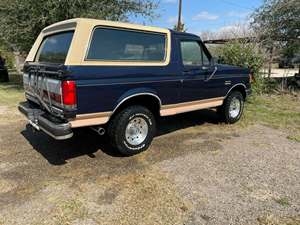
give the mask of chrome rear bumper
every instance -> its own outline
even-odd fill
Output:
[[[30,125],[37,130],[41,130],[50,136],[57,140],[62,140],[70,138],[74,135],[73,134],[70,124],[52,116],[48,114],[47,113],[36,106],[35,105],[28,102],[21,102],[18,107],[19,111],[26,116],[29,121]]]

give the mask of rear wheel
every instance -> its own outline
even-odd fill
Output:
[[[231,124],[232,124],[238,121],[240,118],[243,112],[244,104],[244,99],[243,95],[239,92],[237,91],[233,91],[235,92],[230,93],[225,100],[222,106],[217,109],[219,114],[226,123]]]
[[[123,110],[118,113],[110,122],[108,128],[108,134],[110,138],[112,145],[121,153],[125,155],[133,155],[143,151],[147,149],[150,145],[152,141],[156,131],[156,126],[155,119],[152,113],[146,108],[142,106],[129,106]]]

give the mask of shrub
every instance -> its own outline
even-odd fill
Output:
[[[15,60],[13,52],[3,43],[1,39],[0,40],[0,54],[4,59],[5,57],[6,63],[6,67],[9,69],[14,69],[15,65]]]
[[[220,62],[222,63],[239,66],[248,68],[252,71],[254,75],[258,76],[259,72],[263,65],[264,59],[263,55],[259,48],[257,44],[251,43],[246,43],[234,41],[235,42],[230,42],[217,49],[217,53],[219,57]]]
[[[246,43],[235,41],[229,42],[218,48],[215,51],[220,63],[228,64],[242,67],[249,68],[254,76],[256,81],[253,86],[254,93],[261,93],[265,90],[266,86],[265,81],[261,76],[260,71],[263,65],[264,61],[263,54],[258,45],[254,43]]]
[[[3,56],[6,60],[6,67],[9,69],[15,69],[15,63],[14,54],[11,52],[2,52],[2,58]]]

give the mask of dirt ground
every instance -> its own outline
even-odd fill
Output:
[[[162,119],[159,123],[159,132],[150,149],[144,153],[131,157],[122,157],[109,147],[106,138],[99,137],[91,130],[81,130],[72,139],[65,141],[56,141],[42,133],[35,133],[26,125],[26,121],[13,106],[2,102],[0,110],[0,225],[28,224],[32,225],[43,224],[51,225],[57,224],[88,225],[101,224],[160,225],[220,225],[239,224],[280,225],[278,224],[300,225],[300,142],[287,138],[288,131],[258,124],[245,126],[219,124],[217,116],[213,111],[205,110]]]

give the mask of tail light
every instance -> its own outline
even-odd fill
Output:
[[[62,96],[63,104],[66,106],[75,107],[77,103],[76,92],[76,86],[75,81],[63,81],[62,84]]]

